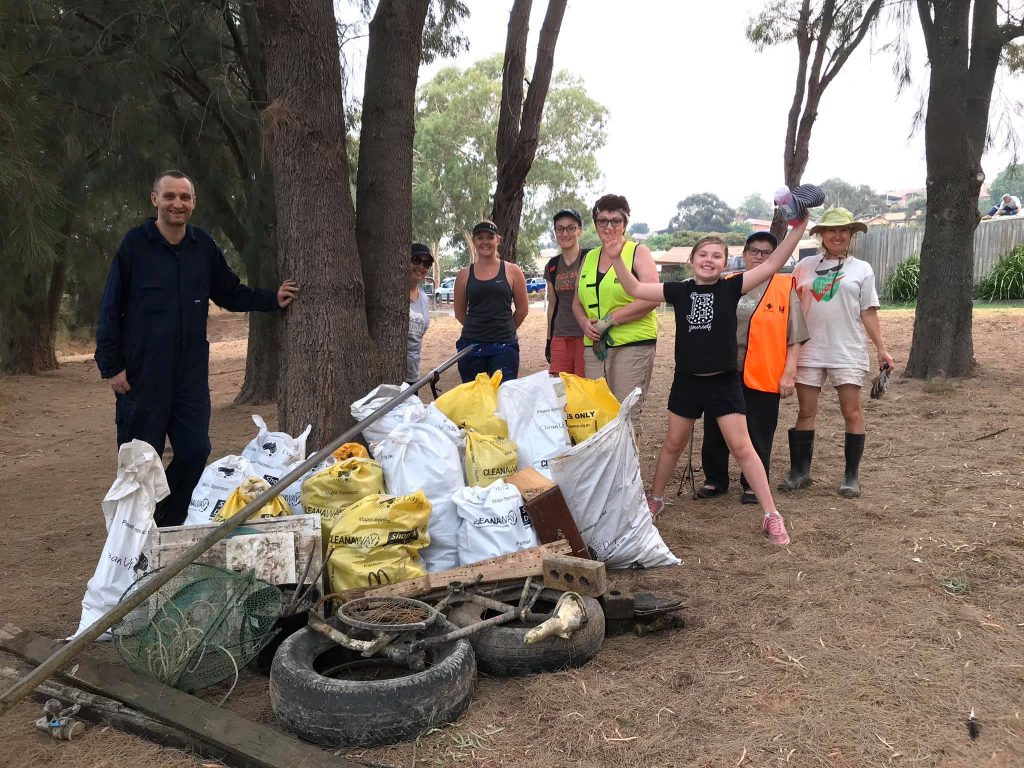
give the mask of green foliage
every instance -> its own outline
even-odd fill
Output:
[[[712,193],[698,193],[691,195],[677,203],[677,214],[670,220],[669,230],[674,232],[681,229],[717,232],[727,232],[735,220],[736,212],[716,195]]]
[[[771,217],[773,212],[773,205],[759,193],[752,193],[743,199],[737,210],[738,215],[743,218],[766,219]]]
[[[857,218],[862,218],[879,213],[886,209],[884,196],[876,192],[868,185],[854,185],[838,178],[831,178],[820,184],[826,196],[827,205],[846,208]]]
[[[628,232],[631,234],[646,234],[650,232],[650,226],[645,222],[635,222],[629,225]]]
[[[685,280],[692,276],[692,267],[688,264],[683,264],[670,268],[663,268],[659,275],[659,279],[661,283],[676,282],[680,282]]]
[[[1023,243],[999,259],[992,271],[978,286],[976,292],[978,298],[989,301],[996,301],[1019,300],[1024,299],[1024,245]]]
[[[653,235],[643,242],[653,251],[666,251],[674,247],[690,247],[703,238],[710,235],[721,237],[729,246],[741,245],[745,244],[746,233],[736,232],[701,232],[685,230],[680,230],[675,232]]]
[[[913,302],[917,300],[920,272],[920,256],[916,253],[898,265],[889,279],[883,291],[883,297],[886,301],[897,303]]]
[[[798,0],[769,0],[758,14],[750,18],[746,30],[746,36],[758,51],[793,40],[797,33],[797,23],[802,2]],[[834,3],[830,21],[829,42],[835,41],[827,47],[831,51],[844,46],[855,36],[869,5],[869,0],[840,0]],[[808,22],[808,33],[812,39],[819,39],[822,29],[823,3],[813,1]],[[870,22],[877,20],[877,8]]]
[[[997,206],[1001,204],[1001,199],[1004,194],[1010,194],[1024,201],[1024,164],[1015,164],[1011,163],[999,173],[991,183],[989,205],[985,206],[983,212],[987,213],[991,206]]]
[[[419,88],[413,181],[413,234],[418,240],[442,244],[443,249],[456,253],[464,249],[464,237],[475,222],[490,214],[496,178],[496,140],[503,58],[499,55],[481,61],[464,70],[447,66]],[[607,110],[588,96],[580,78],[563,71],[554,75],[546,102],[535,161],[527,178],[519,249],[521,262],[528,265],[538,252],[538,242],[550,232],[552,215],[559,207],[573,206],[585,214],[590,208],[583,197],[601,176],[595,154],[606,142]]]

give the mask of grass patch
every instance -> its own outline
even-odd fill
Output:
[[[970,589],[970,583],[968,578],[964,576],[958,576],[945,579],[941,581],[941,585],[948,594],[960,596],[967,593]]]

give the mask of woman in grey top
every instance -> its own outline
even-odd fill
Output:
[[[409,324],[407,343],[407,364],[406,381],[411,384],[420,378],[419,370],[421,354],[422,340],[430,321],[430,299],[419,286],[433,266],[433,257],[429,248],[420,242],[411,245],[411,262],[409,276],[409,297],[410,301]]]

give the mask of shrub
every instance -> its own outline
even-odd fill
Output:
[[[918,254],[914,254],[897,266],[887,283],[883,292],[883,298],[891,302],[912,302],[917,301],[920,271],[920,259]]]
[[[977,287],[977,297],[988,301],[1024,300],[1024,245],[1023,243],[999,259],[992,271]]]

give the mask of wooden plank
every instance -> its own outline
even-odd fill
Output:
[[[322,539],[319,515],[295,515],[278,518],[274,518],[245,522],[238,530],[242,535],[288,533],[294,536],[294,574],[284,581],[274,583],[291,583],[304,570],[312,548],[311,543]],[[166,566],[217,526],[217,523],[209,524],[152,528],[143,550],[148,570],[153,570]],[[220,542],[195,561],[221,568],[229,568],[228,557],[228,539]],[[322,564],[322,550],[318,548],[314,552],[312,566],[309,570],[308,580],[312,580]]]
[[[74,685],[101,696],[113,699],[238,757],[245,765],[254,768],[367,768],[364,764],[354,762],[301,742],[281,732],[259,725],[231,712],[132,672],[122,667],[81,656],[59,674]],[[53,655],[59,644],[34,632],[6,624],[0,628],[0,648],[33,665],[41,664]]]
[[[112,728],[147,740],[160,746],[195,754],[205,759],[212,760],[240,768],[247,768],[250,764],[223,750],[147,716],[112,699],[86,692],[72,686],[51,679],[38,686],[31,697],[42,704],[49,699],[57,699],[65,708],[77,703],[82,707],[76,717],[87,722]],[[21,678],[26,671],[8,667],[0,669],[0,679],[9,685]]]
[[[543,575],[543,563],[546,556],[571,553],[571,545],[565,541],[557,541],[469,565],[434,573],[429,573],[425,576],[372,589],[352,590],[341,593],[342,598],[394,596],[411,597],[425,594],[436,589],[443,589],[454,581],[473,582],[478,576],[486,583]]]

